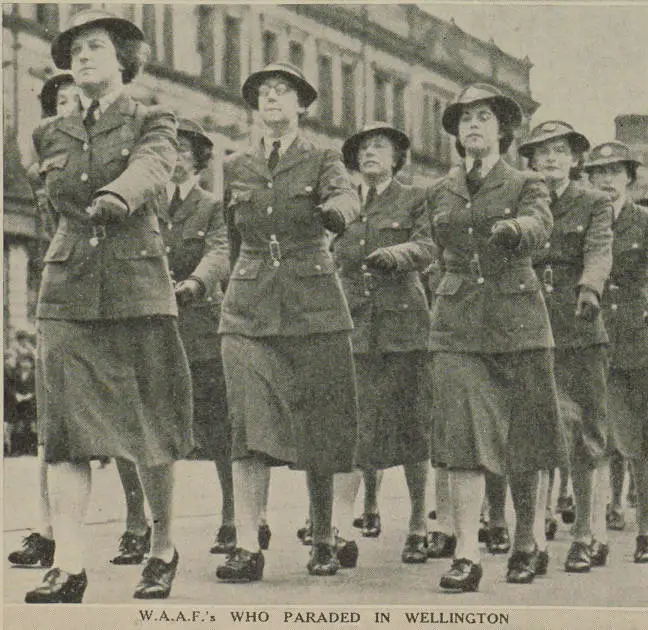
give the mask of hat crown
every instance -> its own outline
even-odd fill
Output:
[[[301,70],[297,67],[287,62],[274,62],[267,65],[263,68],[263,73],[270,73],[275,72],[293,75],[297,78],[306,81],[305,76]]]
[[[570,133],[574,131],[574,128],[569,124],[563,121],[554,120],[550,121],[546,121],[536,126],[531,133],[531,138],[535,138],[550,134],[553,135],[558,135]]]
[[[76,28],[99,20],[110,19],[121,19],[116,15],[101,9],[96,9],[92,8],[80,11],[74,14],[68,23],[65,30],[68,30],[72,28]]]
[[[380,121],[372,121],[367,123],[360,129],[359,133],[366,133],[374,131],[378,132],[382,130],[400,131],[386,122]]]
[[[593,160],[601,158],[617,158],[620,160],[632,160],[633,158],[628,146],[619,142],[609,142],[597,146],[590,152],[590,160]]]
[[[484,83],[476,83],[468,86],[460,93],[457,102],[462,104],[466,104],[481,100],[492,98],[498,96],[503,96],[503,93],[497,87]]]

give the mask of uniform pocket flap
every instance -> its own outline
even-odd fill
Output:
[[[441,280],[435,292],[436,295],[455,295],[461,287],[463,283],[463,279],[458,275],[450,273],[446,273]]]
[[[165,255],[165,248],[160,234],[149,234],[147,235],[134,238],[115,239],[113,249],[115,258],[123,260],[135,260],[161,257]]]
[[[252,196],[252,190],[248,189],[235,189],[231,191],[230,198],[228,204],[229,207],[242,203],[250,201]]]
[[[381,230],[407,230],[411,229],[413,225],[412,217],[406,216],[404,217],[386,217],[381,219],[376,223],[376,227]]]
[[[253,280],[257,278],[263,261],[259,259],[239,259],[236,264],[229,281]]]
[[[39,173],[43,174],[53,169],[63,169],[66,165],[68,161],[69,157],[69,153],[61,153],[48,157],[44,158],[40,165],[39,169]]]
[[[57,233],[52,240],[44,258],[44,263],[57,262],[62,262],[69,259],[74,249],[76,238],[72,235],[61,233]]]
[[[294,274],[298,277],[305,277],[325,275],[329,275],[335,273],[335,262],[330,258],[317,258],[301,261],[297,261],[293,264]]]
[[[496,281],[496,291],[505,294],[511,294],[532,293],[538,291],[541,285],[534,273],[521,275],[507,276],[500,278]]]
[[[295,181],[290,184],[288,191],[289,197],[297,197],[304,196],[308,197],[312,196],[316,188],[316,184],[305,181],[301,181]]]

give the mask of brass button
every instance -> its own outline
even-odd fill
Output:
[[[576,230],[578,233],[582,233],[584,230],[584,226],[582,225],[578,225],[576,229]]]
[[[267,214],[267,215],[271,215],[273,212],[273,208],[270,206],[268,206],[266,210]]]
[[[467,231],[469,235],[472,235],[474,230],[473,229],[472,225],[471,227],[468,227]]]
[[[366,244],[366,240],[364,239],[360,239],[359,243],[362,247],[363,246]]]
[[[146,249],[142,249],[140,252],[140,255],[145,256],[149,253],[148,252]]]
[[[544,246],[546,248],[544,249],[549,249],[551,247],[551,243],[550,242],[546,242]]]
[[[170,246],[166,246],[165,250],[166,250],[167,253],[170,253],[171,252],[171,248]]]
[[[173,223],[171,222],[170,221],[167,225],[168,229],[171,230],[173,229]]]
[[[205,236],[205,232],[202,230],[200,230],[197,232],[198,236]]]
[[[611,306],[611,310],[616,311],[618,309],[618,305],[615,303],[614,302]]]
[[[85,151],[87,151],[89,148],[89,146],[87,142],[84,142],[82,146],[82,150]]]
[[[361,217],[361,221],[364,223],[368,222],[367,221],[367,217],[363,215]]]
[[[305,191],[309,193],[311,193],[313,191],[313,187],[309,185],[308,184],[305,188]]]
[[[366,271],[368,267],[367,268],[367,264],[363,263],[361,266],[361,270],[364,271]]]
[[[510,208],[505,208],[504,213],[506,215],[510,215],[511,213],[511,212]]]
[[[280,265],[280,261],[276,260],[273,262],[273,266],[275,267],[279,267]]]
[[[127,148],[123,148],[121,151],[121,155],[125,157],[129,155],[130,155],[130,151]]]
[[[392,228],[395,229],[401,226],[400,225],[398,222],[393,222],[391,225]]]
[[[243,276],[244,275],[246,274],[246,269],[243,268],[239,270],[239,275]]]
[[[481,284],[480,285],[484,284],[485,280],[483,277],[478,277],[477,280],[477,284]]]
[[[83,183],[84,182],[88,181],[89,177],[87,173],[85,173],[85,172],[81,174],[80,179]]]
[[[521,291],[526,289],[526,285],[524,283],[520,283],[519,287]]]
[[[404,310],[408,309],[409,305],[407,303],[403,303],[401,306]]]
[[[267,187],[268,189],[272,189],[273,187],[273,182],[269,181],[268,183],[267,181]]]
[[[635,242],[633,243],[632,244],[632,249],[638,249],[639,247],[639,243]]]
[[[322,269],[321,265],[317,264],[315,266],[315,270],[319,271],[323,270]]]
[[[466,203],[466,208],[469,209],[472,207],[472,204],[469,202]]]
[[[368,290],[365,290],[364,293],[365,296],[370,296],[371,294],[372,293]]]
[[[209,296],[208,298],[207,296],[207,302],[213,302],[213,297]]]

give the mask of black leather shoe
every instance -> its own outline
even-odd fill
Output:
[[[261,551],[254,553],[241,548],[236,548],[228,557],[225,563],[217,568],[216,574],[218,578],[226,582],[239,583],[244,583],[261,580],[263,576],[264,562],[264,557]]]
[[[381,530],[381,520],[379,514],[364,514],[363,516],[362,537],[368,537],[375,538],[380,536]]]
[[[558,525],[556,519],[551,516],[547,516],[545,519],[545,536],[546,540],[554,540]]]
[[[507,527],[491,527],[488,532],[488,539],[486,543],[488,551],[492,554],[504,554],[508,553],[511,547],[511,543],[509,533]]]
[[[143,570],[141,579],[134,592],[133,597],[137,599],[163,599],[169,596],[178,565],[179,557],[177,550],[174,550],[174,554],[171,562],[167,563],[159,558],[153,557],[149,558]]]
[[[427,554],[428,558],[436,559],[439,558],[452,558],[455,552],[457,540],[456,536],[437,531],[433,531],[429,536]]]
[[[415,534],[409,534],[406,540],[401,556],[402,563],[413,564],[425,563],[428,557],[428,553],[427,536],[423,536]]]
[[[428,514],[428,519],[432,520],[436,520],[437,518],[436,510],[430,510]]]
[[[480,527],[478,533],[478,542],[484,544],[488,542],[489,526],[488,522],[484,516],[480,516]]]
[[[586,543],[575,541],[570,546],[565,563],[565,571],[569,572],[580,573],[589,572],[591,568],[591,564],[590,547]]]
[[[210,553],[215,554],[229,554],[236,548],[236,527],[232,525],[221,525],[217,534],[214,545],[210,548]]]
[[[574,500],[570,495],[566,497],[559,497],[557,503],[556,512],[561,514],[562,521],[566,524],[572,524],[575,519],[575,511]]]
[[[636,539],[636,549],[634,555],[634,563],[648,563],[648,535],[639,535]]]
[[[440,581],[440,587],[448,590],[468,592],[472,592],[477,591],[483,572],[481,564],[477,564],[467,559],[456,559],[447,573],[443,575]]]
[[[625,529],[626,525],[624,514],[623,512],[612,508],[608,506],[609,508],[606,512],[606,524],[608,530],[618,531],[622,531]]]
[[[312,525],[310,521],[311,520],[307,520],[304,527],[297,529],[297,537],[301,540],[302,544],[308,546],[312,545],[313,541],[312,534]]]
[[[590,551],[591,565],[592,567],[599,566],[603,566],[606,564],[609,553],[609,545],[600,542],[595,539],[593,539],[590,545]]]
[[[326,543],[315,543],[312,548],[309,561],[307,567],[309,574],[319,576],[330,576],[335,575],[340,567],[340,564],[332,546]]]
[[[266,523],[259,525],[258,532],[258,540],[259,546],[261,550],[266,550],[269,548],[269,544],[271,537],[271,531],[269,525]]]
[[[355,518],[352,523],[352,526],[357,529],[362,529],[364,520],[363,516],[361,516]]]
[[[549,555],[547,551],[538,551],[535,558],[535,575],[546,575],[547,573],[549,561]]]
[[[85,569],[78,574],[73,574],[63,571],[58,568],[52,568],[45,574],[42,585],[33,590],[28,592],[25,597],[25,603],[81,603],[85,591],[88,583]]]
[[[118,551],[120,552],[111,561],[112,564],[121,565],[131,565],[140,564],[143,560],[145,556],[150,550],[151,528],[149,527],[144,535],[138,535],[127,531],[121,536]]]
[[[39,533],[35,532],[22,539],[22,549],[11,552],[8,556],[9,562],[15,565],[22,566],[32,566],[38,564],[45,568],[51,567],[53,563],[55,548],[55,542],[42,536]]]
[[[508,561],[508,568],[506,576],[506,582],[516,584],[528,584],[532,582],[535,576],[536,558],[539,552],[536,546],[533,552],[514,551]]]
[[[349,541],[336,535],[336,546],[335,548],[337,559],[341,568],[356,568],[359,555],[359,549],[357,543],[354,541]]]

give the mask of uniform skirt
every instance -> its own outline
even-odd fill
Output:
[[[261,454],[270,465],[288,464],[296,468],[322,473],[349,472],[353,469],[358,427],[354,364],[349,335],[346,331],[304,336],[255,338],[232,334],[222,335],[222,353],[232,430],[232,458],[238,459]]]
[[[555,374],[562,420],[567,431],[570,463],[574,470],[591,470],[599,466],[609,454],[608,447],[607,379],[608,363],[606,346],[601,345],[584,348],[564,348],[555,351]]]
[[[430,357],[426,351],[377,354],[355,354],[359,405],[360,409],[359,436],[356,464],[364,469],[380,469],[428,460],[430,453],[429,445],[432,405]]]
[[[39,443],[43,444],[45,460],[49,462],[83,462],[95,457],[121,457],[146,467],[161,465],[185,457],[193,448],[192,425],[192,393],[190,373],[185,353],[179,335],[175,318],[160,316],[113,320],[87,321],[38,320],[37,389]]]
[[[608,407],[611,426],[611,443],[627,458],[648,458],[648,367],[634,369],[610,369],[608,381]]]
[[[454,469],[478,470],[484,469],[497,474],[516,473],[555,468],[567,462],[567,450],[565,433],[559,413],[551,350],[539,349],[505,354],[437,353],[433,354],[433,405],[434,429],[432,463]]]

